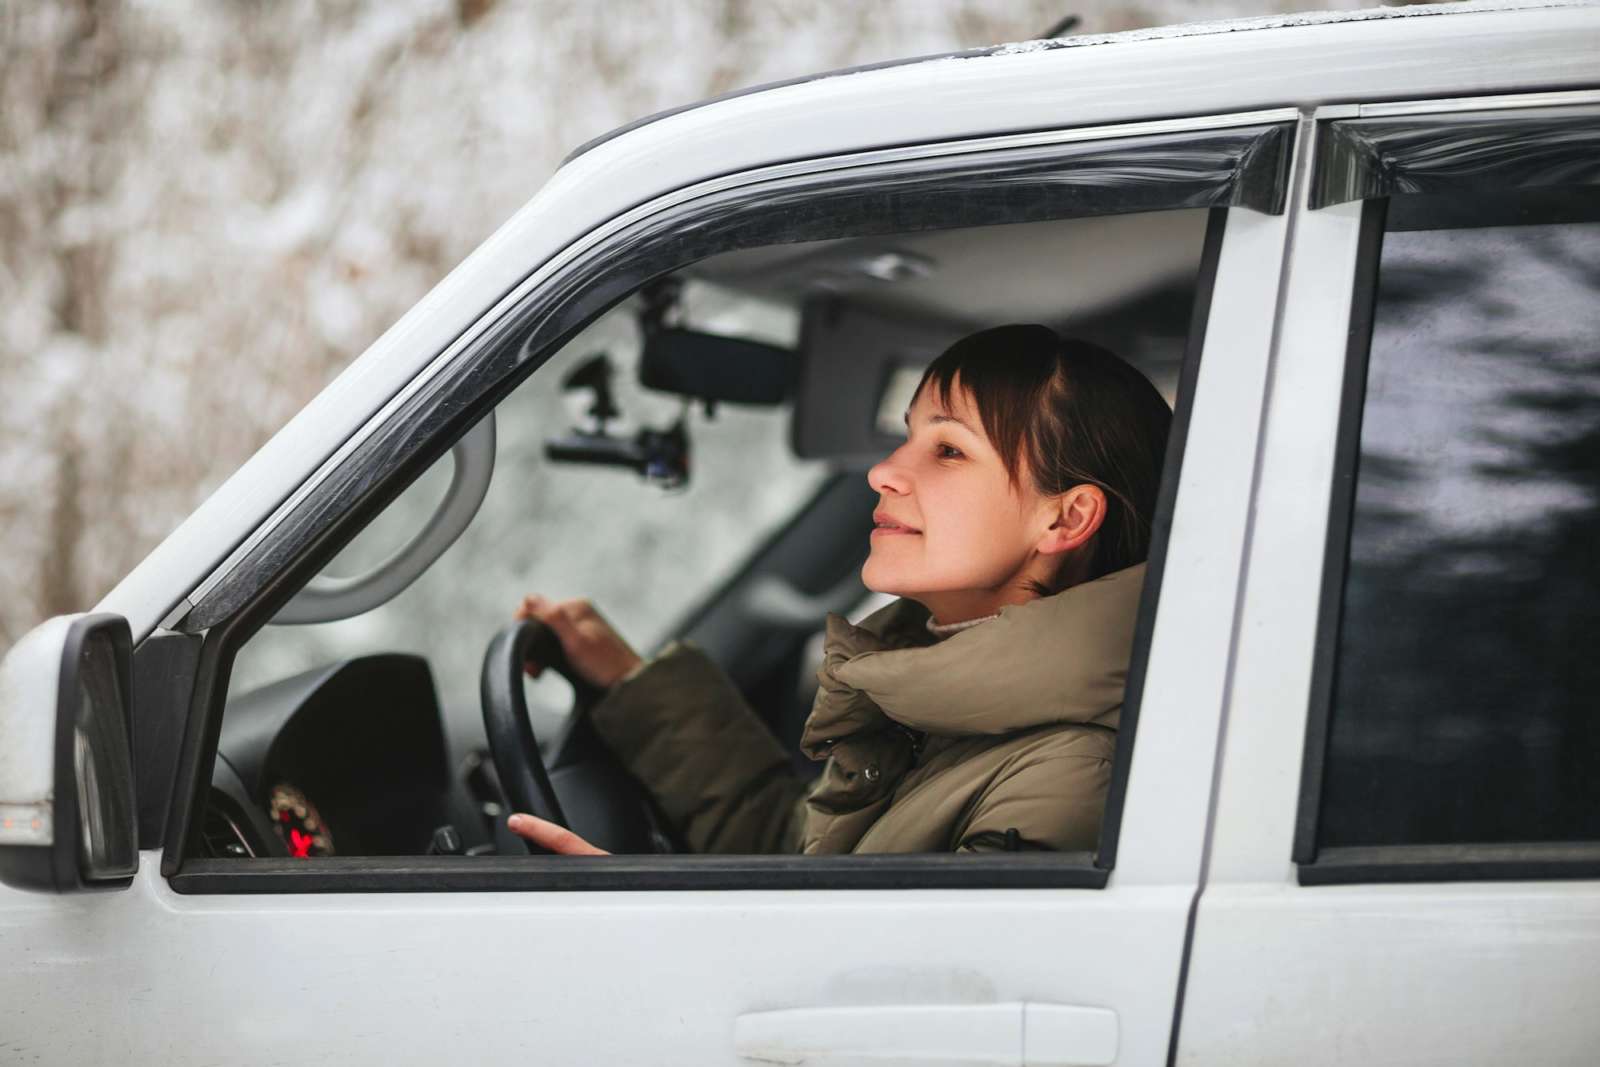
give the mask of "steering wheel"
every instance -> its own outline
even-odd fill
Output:
[[[494,765],[506,799],[515,811],[526,812],[568,828],[604,850],[621,853],[674,852],[675,838],[646,790],[601,740],[588,715],[605,693],[572,669],[554,632],[542,622],[532,619],[515,623],[497,633],[488,646],[483,665],[480,690],[485,729]],[[565,733],[558,743],[547,769],[534,734],[523,689],[524,664],[530,660],[564,677],[574,689],[574,707]],[[530,842],[524,842],[530,852],[543,852]]]

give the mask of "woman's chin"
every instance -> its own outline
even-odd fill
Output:
[[[861,570],[861,581],[868,590],[880,594],[900,596],[907,595],[906,586],[901,576],[895,575],[895,568],[885,565],[882,561],[869,556]]]

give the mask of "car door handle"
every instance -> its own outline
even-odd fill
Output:
[[[1117,1013],[1108,1008],[1013,1002],[994,1004],[856,1006],[777,1010],[739,1015],[734,1024],[735,1053],[744,1059],[761,1063],[846,1065],[938,1064],[1004,1065],[1011,1067],[1109,1067],[1116,1059],[1119,1035]]]

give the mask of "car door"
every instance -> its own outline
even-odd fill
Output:
[[[192,706],[168,708],[171,803],[160,856],[148,855],[130,892],[32,910],[6,897],[18,967],[5,980],[9,1002],[69,999],[87,964],[125,991],[64,1036],[40,1015],[10,1031],[84,1060],[127,1054],[167,1062],[255,1061],[679,1063],[850,1061],[890,1049],[904,1061],[1142,1064],[1166,1060],[1191,902],[1197,889],[1217,730],[1286,230],[1282,187],[1298,134],[1293,111],[1279,111],[947,142],[792,163],[669,191],[539,272],[456,359],[421,376],[292,499],[171,624],[195,680]],[[1108,810],[1097,853],[897,856],[336,857],[318,861],[198,859],[194,853],[233,653],[391,497],[587,319],[661,271],[728,247],[921,227],[1011,223],[1201,205],[1212,209]],[[1157,177],[1130,186],[1128,167]]]
[[[1600,479],[1594,451],[1600,319],[1600,93],[1583,92],[1322,109],[1317,163],[1302,188],[1263,454],[1215,817],[1177,1044],[1179,1063],[1396,1062],[1592,1063],[1600,1026],[1592,1009],[1600,963],[1600,798],[1591,769],[1600,749],[1593,699],[1595,489]]]

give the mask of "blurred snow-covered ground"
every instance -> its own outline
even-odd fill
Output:
[[[841,66],[1034,37],[1076,10],[1084,33],[1284,10],[1360,6],[1349,2],[964,0],[587,2],[463,0],[396,0],[367,4],[64,1],[0,5],[0,525],[0,651],[45,616],[88,608],[195,505],[329,379],[530,196],[571,148],[634,117],[750,84]],[[739,446],[782,463],[780,432],[755,424],[726,431]],[[618,569],[618,589],[637,588],[638,569]],[[555,525],[539,531],[546,552],[560,551]],[[710,537],[696,551],[725,554],[731,545]],[[755,500],[735,476],[721,491]],[[789,484],[803,488],[813,476],[797,467]],[[776,494],[762,507],[774,512],[789,505]]]

